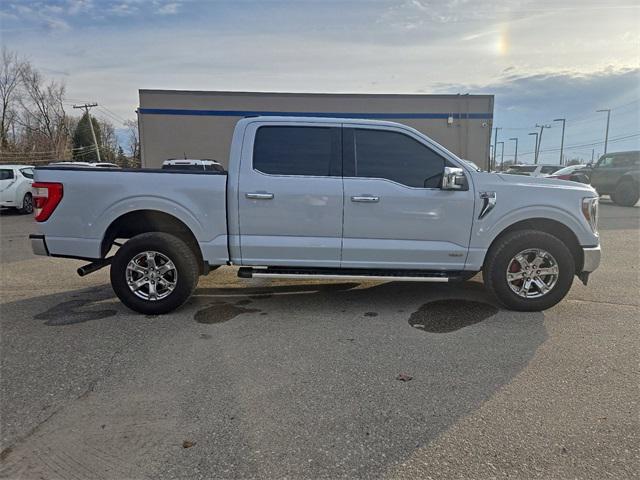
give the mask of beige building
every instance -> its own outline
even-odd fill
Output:
[[[367,94],[271,93],[161,90],[139,90],[140,104],[138,111],[143,168],[158,168],[165,159],[176,158],[215,159],[227,166],[232,133],[236,122],[243,117],[261,115],[344,117],[388,120],[408,125],[426,134],[459,156],[473,161],[483,168],[487,167],[492,128],[494,97],[490,95]]]

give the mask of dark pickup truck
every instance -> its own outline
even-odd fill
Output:
[[[599,158],[596,164],[591,168],[585,171],[590,178],[590,182],[600,195],[610,195],[612,201],[621,206],[634,206],[640,198],[640,151],[628,151],[624,152],[618,152],[608,153]]]

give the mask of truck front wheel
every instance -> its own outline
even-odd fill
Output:
[[[170,312],[182,305],[190,296],[197,285],[199,273],[197,260],[189,247],[180,239],[170,234],[153,232],[137,235],[125,243],[116,253],[111,265],[110,277],[113,290],[121,301],[128,307],[137,312],[145,314],[162,314]]]
[[[563,299],[571,287],[575,271],[574,259],[568,247],[556,237],[548,233],[534,230],[523,230],[510,233],[497,240],[488,253],[483,270],[484,283],[489,292],[494,295],[501,304],[510,309],[521,311],[540,311],[550,308]]]

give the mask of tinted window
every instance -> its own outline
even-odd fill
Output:
[[[407,186],[421,188],[440,188],[445,163],[445,159],[421,143],[408,136],[401,133],[369,129],[353,129],[353,152],[355,159],[355,165],[354,176],[363,177],[388,179]]]
[[[33,179],[34,176],[33,169],[29,168],[24,168],[26,169],[21,169],[20,171],[23,176],[30,179]]]
[[[209,164],[205,165],[204,169],[208,171],[213,171],[222,172],[225,170],[224,169],[221,165],[213,164]]]
[[[560,169],[559,168],[559,167],[550,166],[546,166],[541,168],[541,173],[545,173],[546,174],[555,172]]]
[[[339,129],[331,127],[301,127],[279,126],[265,126],[258,128],[255,139],[253,157],[253,168],[261,172],[271,174],[288,175],[328,176],[332,174],[340,174],[336,170],[340,156],[340,144]]]
[[[14,179],[14,175],[13,170],[9,169],[0,169],[0,180]]]

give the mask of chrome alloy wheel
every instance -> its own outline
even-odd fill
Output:
[[[555,258],[548,252],[539,248],[531,248],[522,251],[513,257],[507,266],[506,278],[510,288],[515,293],[520,297],[529,299],[542,297],[551,291],[555,286],[558,280],[559,272],[559,267]]]
[[[126,281],[129,288],[137,297],[150,301],[155,301],[163,299],[172,293],[177,284],[178,275],[177,270],[173,262],[165,255],[161,253],[153,251],[146,251],[138,254],[131,259],[127,265],[126,270]]]

